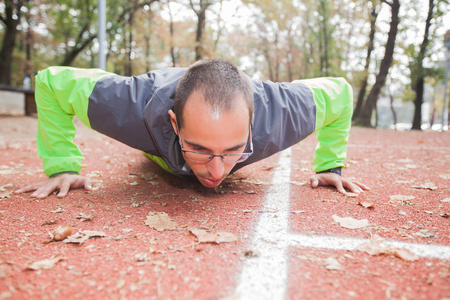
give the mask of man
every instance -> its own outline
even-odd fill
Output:
[[[248,77],[234,65],[222,60],[207,60],[197,62],[188,68],[171,68],[155,71],[136,77],[124,77],[98,70],[86,70],[63,67],[52,67],[40,72],[36,78],[36,100],[38,108],[38,129],[37,140],[38,154],[43,160],[44,172],[50,179],[18,189],[16,193],[33,191],[31,197],[44,198],[54,191],[59,190],[58,197],[65,197],[71,188],[92,189],[90,178],[80,176],[82,154],[73,141],[75,133],[73,118],[74,114],[87,126],[137,149],[171,173],[187,177],[196,177],[205,187],[217,187],[229,173],[292,146],[314,132],[318,133],[318,144],[312,166],[316,173],[310,180],[313,187],[321,185],[333,185],[342,193],[346,192],[344,187],[357,194],[369,188],[363,184],[351,181],[339,175],[344,163],[352,112],[352,91],[350,85],[342,79],[325,78],[284,83],[263,82],[259,80],[250,81]]]

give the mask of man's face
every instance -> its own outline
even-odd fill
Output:
[[[211,106],[204,101],[203,93],[195,90],[188,99],[185,105],[183,113],[183,125],[178,134],[183,144],[183,149],[215,154],[234,154],[244,152],[249,134],[249,116],[248,107],[244,99],[241,95],[230,111],[223,112],[218,116],[213,114]],[[186,159],[186,162],[192,170],[200,182],[207,187],[215,187],[219,185],[231,171],[235,164],[228,164],[223,162],[221,157],[214,157],[212,160],[206,163],[193,162]],[[176,118],[173,111],[169,111],[170,118],[175,131],[177,131],[176,127]]]

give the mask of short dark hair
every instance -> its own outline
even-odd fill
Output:
[[[244,97],[247,103],[249,111],[249,120],[252,121],[254,109],[253,94],[253,89],[249,77],[235,65],[221,59],[211,59],[198,61],[191,65],[181,77],[176,87],[174,105],[174,111],[176,115],[179,128],[183,127],[183,110],[188,98],[194,91],[198,91],[202,92],[206,103],[210,104],[214,111],[221,112],[231,110],[235,101],[237,96],[240,94]]]

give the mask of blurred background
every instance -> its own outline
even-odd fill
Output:
[[[0,5],[0,90],[16,87],[23,90],[33,90],[34,77],[39,70],[54,65],[96,68],[104,57],[105,64],[100,66],[108,71],[127,76],[142,74],[154,69],[166,67],[185,67],[199,59],[220,57],[234,62],[253,78],[275,81],[284,81],[325,76],[343,76],[353,85],[355,108],[353,120],[356,125],[402,130],[417,129],[448,130],[449,111],[450,25],[449,0],[280,0],[276,1],[262,0],[105,0],[105,56],[99,55],[99,16],[103,11],[99,5],[102,0],[1,0]],[[0,109],[8,105],[5,99],[10,98],[9,93],[0,94]]]

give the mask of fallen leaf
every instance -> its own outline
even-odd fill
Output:
[[[11,183],[7,183],[9,184],[5,184],[1,186],[0,187],[0,191],[6,191],[6,187],[7,188],[13,187],[13,184]]]
[[[65,212],[65,210],[59,207],[60,208],[57,208],[56,210],[50,211],[53,213],[61,213]]]
[[[428,238],[438,238],[438,235],[436,235],[430,232],[426,229],[423,229],[413,234],[419,237]]]
[[[392,255],[407,261],[414,261],[418,259],[418,258],[415,254],[408,250],[403,248],[393,248],[387,245],[383,244],[384,240],[380,237],[376,235],[374,235],[369,242],[361,244],[357,247],[357,250],[366,252],[370,255],[374,256],[381,255]]]
[[[443,213],[439,215],[442,217],[445,218],[450,218],[450,214],[448,213]]]
[[[175,230],[177,229],[177,225],[175,221],[171,218],[164,212],[149,212],[149,213],[145,222],[145,226],[146,225],[158,231],[171,230]]]
[[[43,221],[45,222],[41,223],[41,226],[48,225],[53,225],[57,223],[57,221],[55,220],[51,220],[47,221]]]
[[[128,184],[134,186],[135,186],[139,184],[139,182],[138,181],[134,181]]]
[[[390,248],[390,254],[394,255],[395,257],[400,258],[406,261],[414,261],[418,259],[418,256],[406,249],[402,248]]]
[[[392,195],[390,196],[389,197],[390,201],[391,200],[406,201],[415,199],[415,197],[414,196],[400,195]]]
[[[245,193],[250,194],[256,194],[256,191],[250,190],[249,191],[245,191]]]
[[[9,198],[13,191],[12,190],[8,191],[0,192],[0,199],[4,199]]]
[[[415,197],[414,196],[400,195],[392,195],[390,196],[389,197],[390,201],[387,203],[392,204],[396,204],[398,203],[402,205],[414,205],[414,203],[409,200],[415,199]]]
[[[247,249],[243,251],[242,254],[244,257],[249,258],[253,257],[257,257],[261,255],[260,251],[251,249]]]
[[[291,184],[295,185],[302,186],[308,183],[307,181],[299,181],[301,182],[297,181],[290,181]]]
[[[423,211],[428,214],[433,214],[433,211]]]
[[[445,198],[441,200],[441,202],[448,203],[450,203],[450,198]]]
[[[297,214],[305,213],[307,211],[302,210],[298,210],[296,211],[292,211],[292,213]]]
[[[93,231],[85,230],[70,236],[63,240],[64,243],[69,243],[82,244],[90,238],[104,237],[107,235],[103,232],[99,231]]]
[[[72,228],[70,226],[66,225],[59,225],[51,232],[49,232],[49,240],[44,241],[43,243],[45,244],[49,243],[53,241],[61,241],[70,236],[72,232]]]
[[[356,193],[347,192],[346,194],[345,192],[345,196],[355,198],[353,197],[358,197],[358,194]]]
[[[444,179],[450,179],[450,174],[441,174],[438,176]]]
[[[27,269],[33,270],[50,269],[54,267],[59,261],[63,259],[63,258],[58,256],[56,257],[54,256],[50,258],[38,261],[32,263],[27,265],[26,268]]]
[[[96,216],[92,215],[87,215],[83,213],[79,213],[79,214],[76,218],[81,220],[82,222],[87,221],[93,220],[92,219]]]
[[[332,217],[334,221],[340,224],[340,226],[345,228],[352,229],[357,229],[366,227],[370,224],[369,223],[367,219],[358,220],[351,217],[344,217],[342,218],[336,215],[333,215]]]
[[[426,182],[426,183],[419,185],[412,186],[412,188],[418,189],[422,189],[433,190],[433,191],[437,189],[437,188],[434,183],[430,182]]]
[[[372,208],[374,207],[374,203],[373,202],[363,201],[359,201],[358,204],[366,208]]]
[[[190,229],[190,232],[196,236],[198,240],[199,243],[218,243],[216,244],[227,242],[233,242],[237,241],[237,237],[234,234],[226,232],[217,232],[213,233],[206,230],[198,229]]]
[[[325,268],[329,270],[342,270],[342,266],[340,264],[335,258],[331,257],[330,257],[325,260]]]

